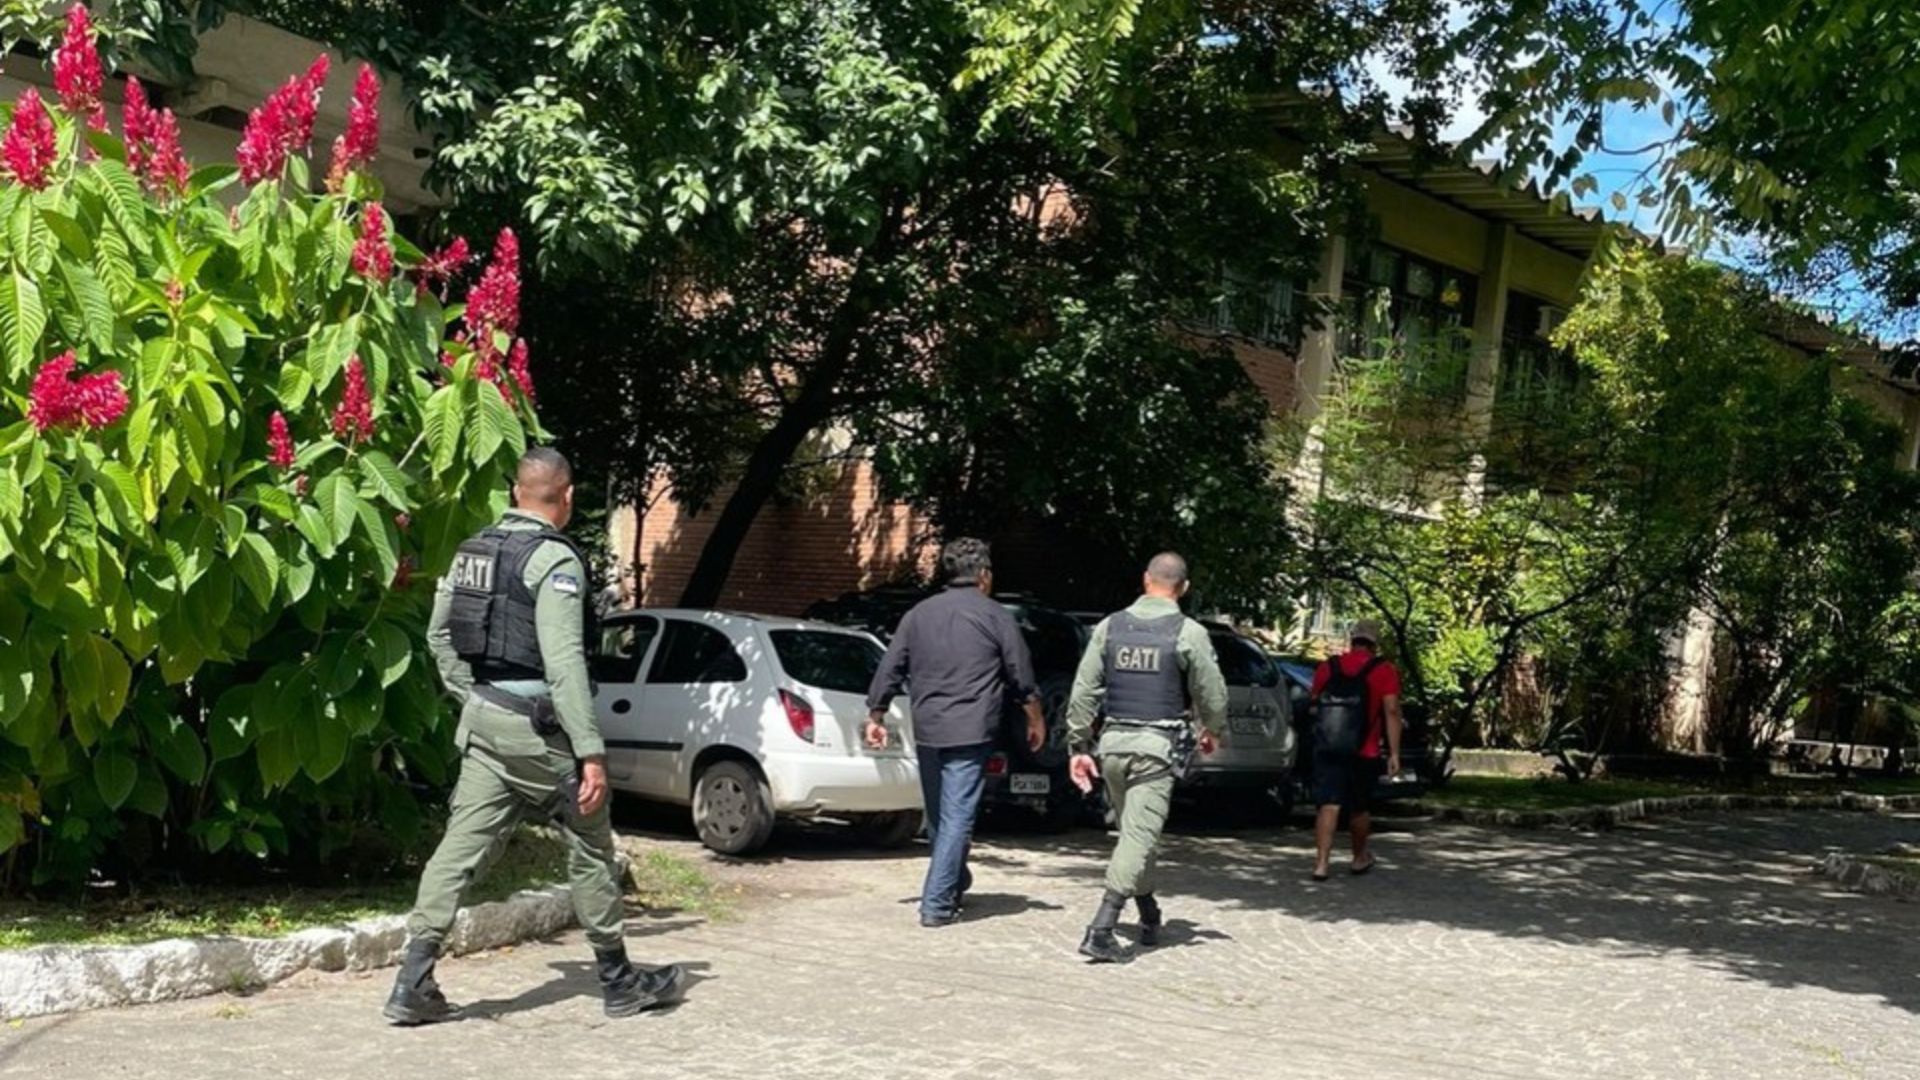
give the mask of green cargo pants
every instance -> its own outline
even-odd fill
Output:
[[[523,821],[557,823],[568,847],[568,869],[576,917],[596,951],[622,946],[624,910],[616,873],[616,852],[610,821],[610,801],[585,820],[561,812],[559,784],[576,766],[570,755],[553,749],[541,756],[505,756],[470,741],[464,750],[445,835],[422,873],[416,905],[408,921],[409,939],[444,941],[466,892],[503,848],[517,824]]]
[[[1153,755],[1136,753],[1105,754],[1099,761],[1109,801],[1116,816],[1119,835],[1106,875],[1106,888],[1126,898],[1154,892],[1152,877],[1156,853],[1170,808],[1175,783],[1167,762]]]

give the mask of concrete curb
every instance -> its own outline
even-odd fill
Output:
[[[1848,890],[1868,895],[1889,896],[1904,900],[1920,900],[1920,880],[1838,852],[1828,854],[1815,868],[1814,872],[1818,875],[1832,880]]]
[[[217,937],[167,940],[132,946],[49,945],[0,953],[0,1019],[16,1019],[99,1008],[151,1003],[263,987],[303,970],[364,971],[397,964],[406,941],[405,915],[388,915],[332,927],[314,928],[275,938]],[[562,885],[518,892],[504,900],[462,908],[444,948],[447,955],[461,955],[551,936],[576,925],[569,887]],[[623,856],[619,870],[623,881],[631,869]]]
[[[1840,810],[1881,813],[1920,808],[1920,795],[1879,796],[1852,792],[1842,792],[1834,795],[1788,796],[1709,794],[1637,799],[1617,804],[1544,811],[1522,811],[1469,807],[1437,807],[1417,800],[1412,805],[1430,814],[1434,820],[1487,827],[1603,829],[1653,816],[1692,812],[1785,809],[1808,810]]]

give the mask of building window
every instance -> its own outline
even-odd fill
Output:
[[[1554,345],[1550,338],[1565,312],[1531,296],[1513,292],[1509,297],[1503,330],[1498,395],[1502,410],[1522,418],[1544,418],[1563,412],[1570,406],[1584,381],[1578,364],[1569,352]]]
[[[1206,333],[1244,338],[1260,345],[1294,351],[1298,350],[1302,332],[1305,283],[1293,280],[1261,280],[1239,269],[1229,268],[1223,271],[1217,301],[1197,322],[1199,330]]]
[[[1452,350],[1465,345],[1465,332],[1471,326],[1477,283],[1475,276],[1387,245],[1355,242],[1342,290],[1340,355],[1378,356],[1388,346],[1415,357],[1434,349]]]

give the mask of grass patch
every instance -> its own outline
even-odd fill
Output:
[[[652,911],[693,914],[714,921],[727,921],[734,916],[739,889],[725,890],[718,885],[694,862],[669,852],[655,849],[639,854],[632,861],[632,895],[640,905]]]
[[[137,944],[177,937],[231,936],[268,937],[406,911],[413,903],[417,878],[408,877],[336,886],[179,886],[137,891],[132,895],[92,896],[54,901],[0,900],[0,950],[55,944]],[[516,836],[468,898],[469,904],[499,900],[519,890],[566,880],[563,846],[550,838],[524,832]]]
[[[1431,789],[1421,800],[1433,806],[1523,811],[1543,811],[1613,805],[1638,799],[1672,797],[1695,794],[1828,795],[1851,792],[1885,796],[1920,794],[1920,777],[1861,777],[1845,779],[1822,777],[1777,777],[1749,783],[1725,784],[1686,781],[1597,778],[1575,783],[1559,776],[1534,778],[1468,775],[1455,775],[1444,785]]]

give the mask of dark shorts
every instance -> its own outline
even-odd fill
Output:
[[[1378,757],[1370,758],[1350,754],[1315,752],[1313,770],[1315,803],[1319,806],[1338,805],[1352,813],[1368,813],[1378,779],[1384,774],[1384,761]]]

